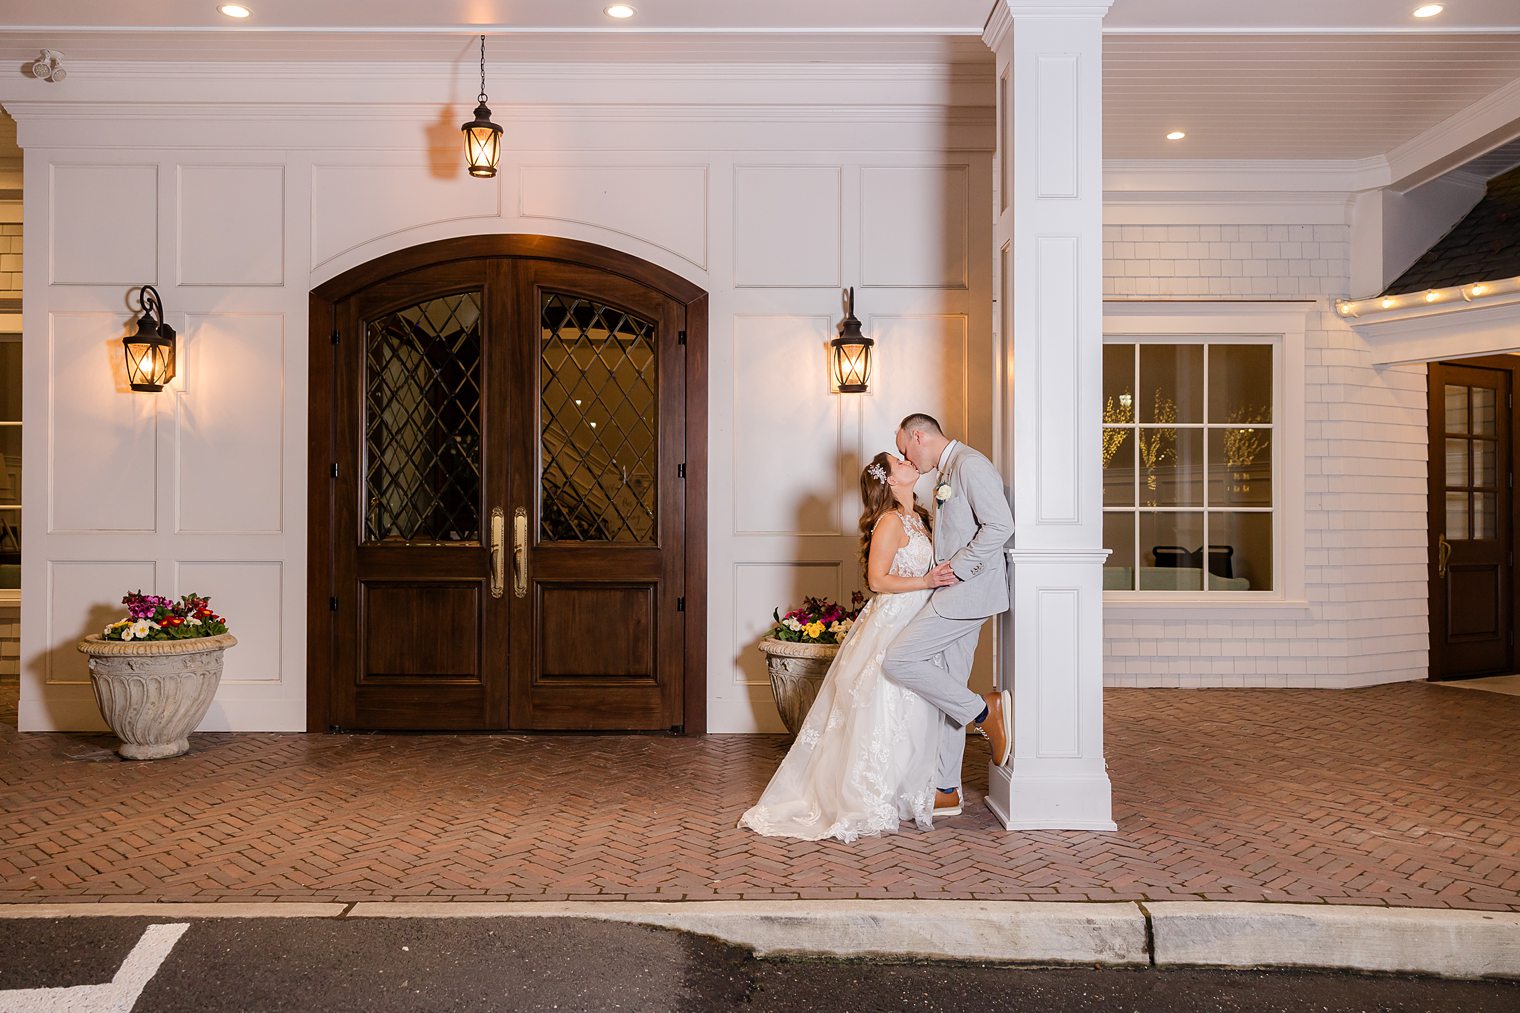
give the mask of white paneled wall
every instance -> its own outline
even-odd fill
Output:
[[[1105,294],[1108,299],[1319,300],[1305,334],[1305,598],[1303,607],[1241,607],[1225,610],[1141,610],[1110,606],[1105,624],[1105,680],[1109,685],[1343,687],[1426,677],[1428,656],[1428,619],[1426,555],[1426,377],[1423,365],[1375,368],[1363,341],[1330,310],[1326,300],[1349,292],[1349,227],[1342,225],[1105,225]]]
[[[539,233],[593,242],[641,257],[688,278],[710,292],[709,727],[715,731],[779,730],[756,643],[776,606],[791,607],[806,593],[846,597],[862,584],[857,558],[858,471],[910,410],[934,411],[958,435],[992,452],[993,350],[990,239],[992,96],[988,69],[852,66],[848,75],[803,66],[762,73],[713,65],[672,75],[655,66],[594,69],[617,84],[617,107],[556,105],[587,81],[587,69],[515,68],[502,173],[489,182],[464,175],[454,122],[468,118],[447,70],[401,75],[356,65],[344,81],[299,69],[201,68],[240,116],[208,123],[182,102],[181,88],[139,69],[76,76],[103,99],[132,103],[131,123],[0,85],[27,154],[26,413],[27,468],[21,726],[28,729],[100,727],[73,641],[114,617],[127,590],[210,594],[240,639],[205,729],[302,729],[306,724],[308,291],[374,257],[432,240],[483,233]],[[119,343],[134,317],[128,293],[144,282],[158,284],[181,340],[180,376],[160,395],[127,391]],[[857,286],[857,313],[880,343],[871,394],[830,395],[825,359],[847,285]],[[776,80],[811,81],[796,106],[776,106]],[[309,103],[365,103],[362,117],[313,115]],[[990,636],[976,678],[990,684]]]

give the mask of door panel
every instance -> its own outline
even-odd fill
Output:
[[[1513,498],[1511,469],[1512,437],[1512,374],[1509,369],[1436,363],[1430,366],[1431,679],[1451,679],[1513,671]]]
[[[683,573],[682,416],[684,373],[679,337],[684,312],[674,301],[631,281],[593,269],[526,259],[517,266],[519,348],[530,355],[518,361],[536,393],[532,424],[522,426],[516,457],[532,464],[513,482],[530,517],[531,543],[522,551],[530,607],[514,616],[511,685],[514,724],[527,728],[661,729],[681,725],[682,616],[678,610]]]

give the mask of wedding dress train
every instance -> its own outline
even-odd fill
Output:
[[[738,823],[763,835],[812,840],[835,838],[846,842],[897,830],[901,821],[911,820],[922,829],[931,829],[940,714],[922,698],[883,677],[881,665],[889,644],[929,599],[929,589],[895,594],[879,593],[865,606],[827,673],[796,740],[755,806],[746,811]],[[916,515],[903,517],[910,542],[896,552],[889,574],[921,577],[933,564],[933,547],[928,531]]]

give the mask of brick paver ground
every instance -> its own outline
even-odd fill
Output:
[[[968,813],[935,827],[847,845],[771,841],[733,827],[783,755],[777,737],[196,735],[191,755],[170,761],[119,763],[104,735],[0,733],[0,902],[196,900],[663,900],[849,898],[1049,900],[1212,899],[1520,910],[1520,698],[1416,683],[1340,692],[1267,690],[1108,690],[1108,747],[1119,833],[1002,832],[982,805],[986,751],[978,740],[968,752]]]

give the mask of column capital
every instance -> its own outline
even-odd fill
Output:
[[[1007,33],[1013,26],[1015,20],[1095,17],[1100,19],[1106,16],[1114,0],[996,0],[982,33],[983,42],[991,49],[997,50]]]

